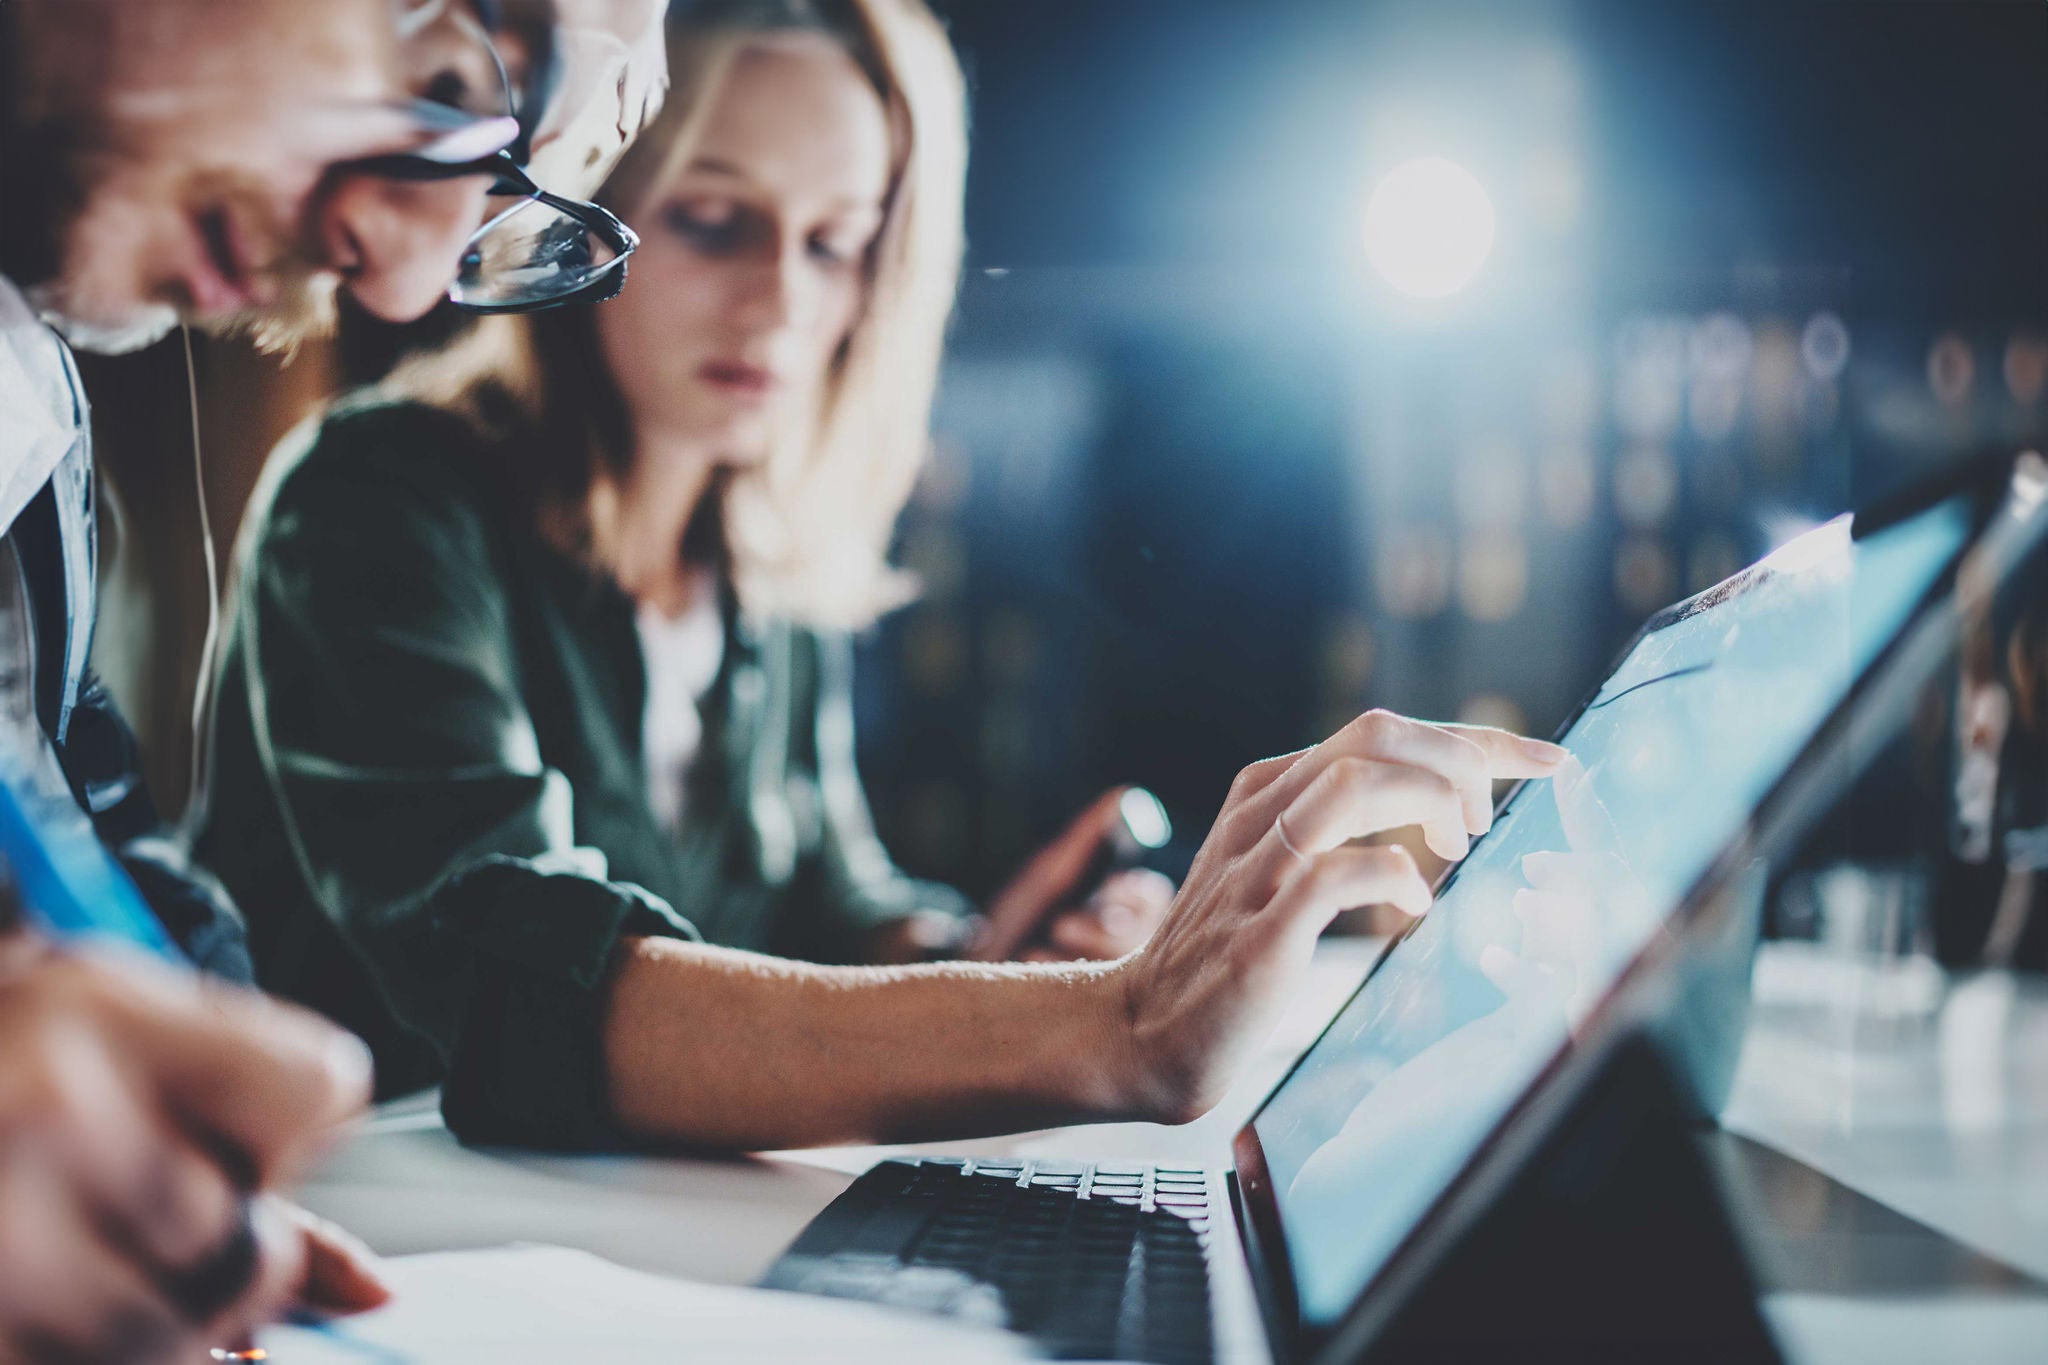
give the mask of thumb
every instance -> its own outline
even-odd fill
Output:
[[[974,947],[973,956],[981,960],[1005,960],[1040,927],[1048,910],[1072,892],[1089,870],[1096,854],[1120,818],[1120,804],[1129,787],[1116,787],[1100,796],[1032,857],[989,906],[987,924]]]
[[[301,1230],[305,1238],[306,1268],[299,1295],[302,1307],[325,1314],[348,1315],[381,1307],[393,1297],[393,1291],[382,1275],[379,1260],[369,1247],[351,1234],[298,1206],[277,1201],[281,1213]]]

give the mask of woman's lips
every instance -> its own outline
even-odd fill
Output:
[[[702,365],[698,371],[700,378],[713,387],[736,398],[758,402],[766,399],[776,388],[777,382],[773,373],[763,368],[735,361],[713,360]]]

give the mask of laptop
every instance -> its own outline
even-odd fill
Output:
[[[1366,1353],[1563,1116],[1600,1057],[1683,1008],[1735,915],[1753,921],[1769,866],[1785,858],[1952,660],[1962,621],[1977,618],[2048,530],[2048,465],[2030,455],[1936,493],[1819,526],[1728,581],[1652,618],[1557,738],[1574,758],[1559,778],[1520,786],[1440,888],[1434,909],[1395,940],[1235,1138],[1230,1169],[968,1158],[884,1160],[809,1224],[762,1282],[768,1287],[883,1302],[1005,1326],[1056,1358],[1197,1362],[1215,1360],[1344,1361]],[[1676,1066],[1706,1089],[1727,1074],[1740,1023],[1674,1048]],[[1706,973],[1746,995],[1746,971]]]

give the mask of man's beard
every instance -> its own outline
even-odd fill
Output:
[[[337,276],[307,263],[304,254],[288,246],[294,237],[288,224],[277,218],[257,188],[210,175],[194,182],[186,194],[195,206],[233,200],[257,238],[279,245],[279,257],[261,272],[276,296],[269,305],[192,321],[193,325],[211,336],[248,338],[262,351],[289,355],[305,342],[331,336],[338,326]],[[115,308],[91,299],[83,280],[67,281],[61,273],[30,286],[26,293],[41,316],[76,348],[100,354],[119,354],[141,349],[163,338],[188,319],[176,300],[137,300]],[[82,213],[72,213],[59,229],[59,241],[67,237]],[[77,265],[74,272],[82,276],[92,268],[90,260]],[[88,206],[92,195],[87,187],[77,198]]]
[[[210,337],[245,337],[263,352],[291,356],[306,342],[333,336],[338,324],[338,282],[330,275],[297,273],[283,286],[276,304],[193,324]],[[75,349],[101,355],[127,354],[157,343],[184,322],[177,309],[168,304],[144,304],[119,321],[89,321],[66,309],[61,288],[48,282],[25,291],[33,309]]]
[[[331,337],[337,329],[339,280],[334,274],[293,266],[282,275],[277,300],[263,308],[205,321],[201,326],[207,334],[219,337],[247,337],[261,352],[291,356],[306,342]]]
[[[25,293],[38,316],[77,350],[104,355],[119,355],[138,351],[156,343],[178,326],[180,320],[176,311],[168,305],[143,305],[118,321],[92,321],[81,318],[68,308],[60,285],[50,282],[30,287]]]

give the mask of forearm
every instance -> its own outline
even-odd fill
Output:
[[[611,985],[604,1039],[613,1106],[622,1125],[636,1137],[744,1150],[969,1136],[1075,1121],[1135,1117],[1129,1074],[1125,994],[1117,965],[1022,967],[952,963],[897,968],[825,968],[677,941],[635,938],[623,942]]]

